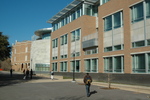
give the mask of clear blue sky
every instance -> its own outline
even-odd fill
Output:
[[[51,24],[46,22],[65,7],[73,1],[74,0],[0,0],[0,32],[3,32],[3,35],[7,35],[9,38],[9,40],[10,46],[13,42],[14,44],[16,39],[17,40],[20,42],[26,40],[31,40],[31,38],[34,34],[35,31],[43,28],[47,28],[51,27]]]

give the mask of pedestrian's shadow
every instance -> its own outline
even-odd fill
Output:
[[[90,97],[92,94],[96,94],[98,92],[94,90],[95,91],[91,91],[90,93]]]

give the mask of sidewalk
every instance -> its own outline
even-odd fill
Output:
[[[129,91],[136,92],[134,93],[139,93],[150,94],[150,87],[142,86],[134,85],[120,84],[111,83],[111,88],[113,89],[117,89]],[[63,79],[63,77],[61,76],[55,76],[55,80],[50,80],[52,79],[47,80],[49,79],[35,80],[31,82],[64,82],[68,81],[72,82],[72,79]],[[108,88],[108,83],[100,82],[92,82],[92,85],[100,86],[106,88]],[[85,85],[83,83],[83,79],[76,79],[76,83],[78,84]],[[50,78],[50,75],[37,75],[37,76]]]

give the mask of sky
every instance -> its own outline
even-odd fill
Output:
[[[30,41],[32,36],[34,35],[34,32],[40,29],[45,28],[49,28],[51,27],[51,23],[47,23],[47,21],[55,15],[69,4],[74,0],[0,0],[0,32],[4,32],[1,34],[6,35],[9,37],[9,42],[11,46],[13,42],[14,44],[16,40],[19,42],[26,41],[24,40],[28,40]]]

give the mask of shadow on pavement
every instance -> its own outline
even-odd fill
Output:
[[[24,75],[20,73],[13,73],[11,77],[9,72],[0,72],[0,87],[11,85],[20,83],[25,82],[27,82],[33,80],[43,79],[45,77],[41,77],[34,75],[33,74],[32,79],[30,79],[30,77],[26,79],[23,79]]]

